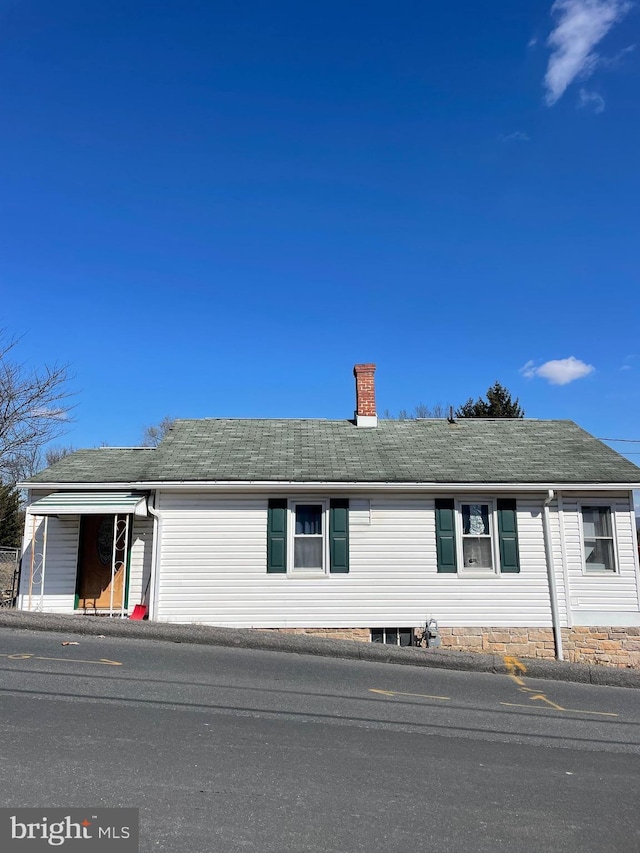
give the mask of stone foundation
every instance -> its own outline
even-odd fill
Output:
[[[456,627],[452,628],[440,628],[441,647],[461,651],[511,655],[524,658],[545,658],[552,659],[556,656],[552,628],[480,628]],[[561,629],[564,654],[565,659],[571,662],[598,664],[622,668],[640,668],[640,627],[576,627]]]
[[[555,659],[555,653],[552,628],[440,627],[441,648],[469,652],[479,652],[537,659]],[[567,661],[603,665],[621,668],[640,668],[640,627],[575,627],[570,629],[562,628],[564,656]],[[289,628],[263,629],[289,634],[303,634],[341,640],[370,641],[370,628]],[[415,633],[420,646],[423,628],[415,628]]]
[[[273,628],[271,629],[263,629],[285,634],[306,635],[316,636],[331,639],[350,640],[354,640],[362,642],[369,642],[371,637],[371,633],[369,628]]]
[[[575,627],[571,629],[562,629],[563,647],[565,651],[565,656],[568,660],[584,663],[601,664],[609,666],[632,668],[640,668],[640,627]]]

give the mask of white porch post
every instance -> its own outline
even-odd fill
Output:
[[[128,554],[130,519],[128,514],[123,517],[117,514],[114,517],[114,525],[112,555],[110,599],[109,614],[111,618],[114,614],[115,581],[119,565],[122,567],[122,582],[120,612],[120,616],[123,618],[125,614],[125,598],[127,581],[128,565]]]
[[[38,518],[43,518],[34,515],[32,526],[31,551],[28,602],[28,611],[32,611],[34,595],[38,594],[34,589],[34,586],[39,587],[39,603],[37,609],[42,612],[44,606],[44,587],[46,564],[47,538],[48,532],[48,516],[44,516],[42,548],[41,552],[38,551]]]

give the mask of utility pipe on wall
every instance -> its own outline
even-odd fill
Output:
[[[561,630],[557,598],[557,591],[555,579],[555,569],[553,556],[552,543],[550,524],[550,515],[549,506],[555,496],[554,489],[549,489],[548,494],[543,503],[543,530],[550,599],[553,631],[556,656],[557,660],[564,660]]]
[[[159,539],[161,530],[160,525],[162,517],[160,513],[155,507],[158,497],[158,492],[156,491],[154,498],[150,497],[147,503],[147,508],[149,513],[153,518],[152,548],[149,591],[148,610],[150,620],[154,620],[157,616],[157,610],[159,590],[159,566],[160,546]]]

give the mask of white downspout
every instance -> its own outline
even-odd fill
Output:
[[[563,579],[566,607],[566,628],[571,629],[573,625],[573,621],[570,600],[571,602],[571,595],[570,582],[568,568],[566,538],[563,495],[562,490],[556,492],[557,497],[559,526],[560,534],[560,545],[563,575]]]
[[[159,561],[160,549],[159,545],[161,514],[154,506],[157,499],[158,492],[156,491],[153,501],[148,499],[147,503],[147,507],[154,520],[153,525],[151,565],[150,572],[151,572],[149,590],[149,620],[155,620],[157,616],[159,588]]]
[[[556,655],[557,660],[564,660],[560,621],[558,608],[556,582],[555,581],[555,572],[550,525],[550,519],[549,506],[555,496],[554,489],[549,489],[548,494],[543,503],[543,530],[551,609],[552,622]]]

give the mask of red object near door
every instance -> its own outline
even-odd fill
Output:
[[[140,620],[144,619],[147,613],[147,606],[142,604],[135,605],[133,610],[129,617],[131,619],[136,620]]]

